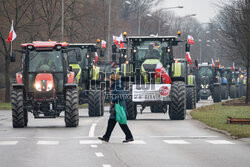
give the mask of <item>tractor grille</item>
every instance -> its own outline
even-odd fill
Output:
[[[144,68],[146,72],[155,72],[156,66],[156,64],[143,64],[143,68]]]

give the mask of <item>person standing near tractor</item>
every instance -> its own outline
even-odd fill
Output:
[[[110,137],[113,130],[117,122],[116,117],[116,109],[115,105],[119,104],[118,103],[124,108],[124,113],[125,111],[127,116],[126,105],[124,95],[124,87],[121,81],[120,79],[119,81],[119,75],[117,74],[113,74],[110,76],[111,84],[111,94],[110,111],[110,115],[106,132],[103,137],[99,137],[97,138],[103,141],[108,142],[109,142]],[[119,123],[120,126],[126,136],[125,140],[123,142],[125,143],[134,141],[132,134],[127,124],[123,124]]]

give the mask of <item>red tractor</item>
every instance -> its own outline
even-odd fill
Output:
[[[13,89],[11,94],[12,104],[12,120],[14,128],[22,128],[28,125],[28,112],[32,112],[35,118],[54,118],[59,117],[61,112],[65,110],[65,121],[66,127],[74,127],[78,126],[79,119],[78,106],[78,87],[74,79],[74,72],[69,68],[68,70],[67,59],[67,53],[72,50],[67,49],[69,43],[59,43],[52,41],[44,42],[39,41],[31,43],[21,44],[22,50],[18,51],[22,53],[22,66],[21,71],[16,74],[16,79],[12,85]],[[11,61],[15,62],[15,52],[11,57]],[[80,54],[75,51],[78,56]]]

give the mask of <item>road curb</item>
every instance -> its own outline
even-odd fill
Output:
[[[249,146],[250,144],[250,138],[240,138],[236,136],[232,136],[229,132],[215,128],[209,126],[203,122],[196,119],[193,119],[191,115],[191,112],[194,110],[190,110],[188,113],[188,115],[192,121],[193,120],[198,121],[204,128],[210,130],[224,135],[232,139],[247,143]],[[214,103],[212,104],[207,105],[205,106],[214,105]],[[198,107],[195,109],[203,107],[202,105],[201,107]]]

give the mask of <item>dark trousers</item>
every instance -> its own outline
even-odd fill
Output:
[[[117,122],[115,119],[109,119],[107,129],[105,135],[102,137],[104,138],[108,140],[109,140],[112,132]],[[130,139],[134,138],[133,137],[131,133],[131,132],[128,127],[127,124],[119,124],[121,128],[126,136],[126,140]]]

